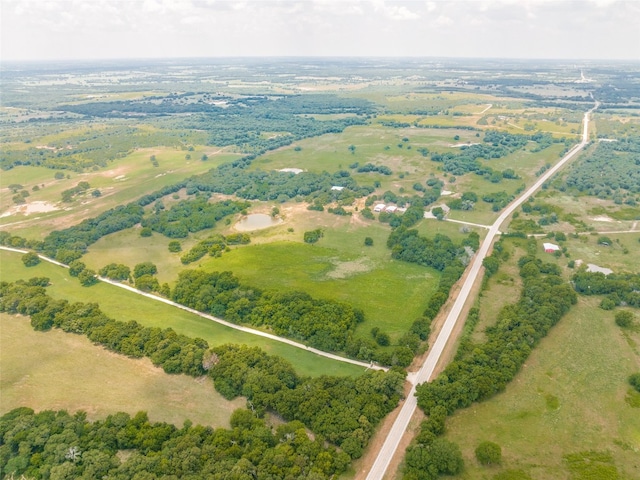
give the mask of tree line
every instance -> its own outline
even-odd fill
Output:
[[[516,374],[532,350],[537,344],[571,307],[576,301],[576,296],[570,286],[563,281],[558,265],[544,263],[535,257],[536,244],[534,239],[527,246],[529,254],[518,261],[519,271],[524,283],[517,303],[505,305],[499,312],[496,323],[486,329],[486,341],[480,344],[472,342],[470,333],[478,321],[479,311],[473,308],[469,313],[471,326],[466,328],[462,344],[457,353],[456,357],[434,381],[417,386],[418,404],[429,417],[421,425],[419,433],[407,450],[403,478],[407,480],[435,480],[441,475],[457,475],[463,470],[463,459],[458,445],[440,437],[445,431],[445,418],[457,410],[486,399],[503,390]],[[475,454],[482,463],[500,462],[500,445],[493,444],[489,446],[480,444]],[[489,277],[497,271],[492,261],[499,262],[507,256],[500,247],[498,252],[491,256],[487,271]]]
[[[350,462],[349,456],[332,445],[326,445],[323,436],[310,437],[301,422],[286,423],[273,428],[247,410],[234,410],[228,429],[194,425],[187,420],[182,428],[163,422],[151,422],[145,412],[139,412],[133,417],[126,413],[117,413],[93,422],[87,420],[86,413],[81,411],[71,415],[66,410],[56,411],[46,410],[36,413],[31,408],[21,407],[6,413],[0,418],[0,475],[4,478],[63,478],[86,479],[108,478],[116,480],[143,479],[148,480],[172,478],[221,480],[226,479],[247,479],[267,480],[278,478],[297,478],[311,480],[329,479],[345,471]]]
[[[267,411],[273,411],[288,420],[298,420],[331,442],[338,445],[353,458],[359,457],[380,420],[395,407],[400,398],[405,374],[400,369],[388,372],[370,371],[355,379],[348,377],[329,377],[309,378],[299,377],[290,363],[279,357],[269,355],[257,347],[226,345],[210,348],[205,340],[177,334],[173,330],[141,326],[136,321],[123,322],[107,318],[97,304],[72,303],[51,298],[45,291],[50,279],[43,277],[11,283],[0,282],[0,311],[30,316],[33,329],[44,331],[57,327],[66,332],[86,335],[90,340],[110,350],[135,358],[146,357],[169,373],[183,373],[193,376],[210,375],[218,391],[228,399],[241,395],[247,397],[247,404],[257,416],[261,416]],[[221,282],[231,280],[226,274]]]

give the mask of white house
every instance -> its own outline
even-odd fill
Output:
[[[384,210],[386,206],[385,204],[376,204],[374,208],[374,212],[380,212]]]
[[[398,208],[398,207],[394,205],[390,205],[385,208],[385,211],[391,213],[395,213]]]
[[[560,250],[560,247],[557,245],[552,243],[548,243],[544,242],[543,245],[544,251],[547,253],[553,253]]]
[[[332,186],[331,189],[333,191],[341,191],[346,187],[342,186]]]

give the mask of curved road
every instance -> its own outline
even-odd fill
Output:
[[[231,328],[250,334],[263,337],[289,345],[330,359],[352,364],[370,369],[387,371],[389,368],[344,357],[313,348],[286,338],[265,332],[238,325],[193,309],[159,296],[139,290],[135,288],[112,280],[107,278],[98,276],[97,278],[101,281],[146,297],[175,307]],[[43,260],[65,268],[69,266],[43,255],[37,255]],[[0,250],[22,253],[28,253],[28,250],[0,246]]]
[[[416,385],[429,381],[449,339],[471,290],[480,272],[483,260],[487,255],[495,237],[499,233],[499,229],[502,224],[515,210],[530,197],[550,178],[580,151],[587,144],[588,136],[589,116],[598,106],[600,102],[596,102],[595,106],[584,114],[582,141],[576,145],[554,166],[545,172],[532,186],[505,208],[501,214],[491,226],[487,235],[474,258],[461,289],[428,356],[419,371],[411,377],[413,385],[378,455],[367,476],[367,480],[382,480],[390,462],[397,449],[400,442],[417,407]]]

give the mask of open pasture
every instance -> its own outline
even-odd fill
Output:
[[[94,345],[84,336],[68,334],[56,329],[49,332],[35,332],[26,317],[4,314],[0,315],[0,365],[3,373],[0,379],[0,415],[23,405],[38,411],[46,409],[76,411],[85,410],[90,420],[100,419],[118,412],[127,412],[132,416],[139,411],[147,411],[152,422],[165,421],[180,427],[186,419],[194,423],[216,427],[229,427],[229,419],[233,410],[244,407],[244,398],[227,401],[215,391],[212,381],[205,377],[197,379],[183,375],[169,375],[146,359],[131,359]]]
[[[315,297],[343,301],[363,310],[368,320],[357,328],[357,334],[367,336],[372,327],[378,327],[396,339],[404,333],[415,319],[420,316],[437,285],[439,272],[429,268],[393,260],[386,244],[390,227],[377,221],[364,220],[356,211],[352,217],[341,217],[323,212],[313,212],[298,208],[284,208],[284,223],[273,228],[252,232],[252,244],[234,249],[218,258],[205,257],[198,264],[208,271],[231,271],[248,284],[267,289],[292,290],[304,291]],[[322,228],[324,235],[315,246],[303,243],[302,238],[304,231]],[[364,246],[365,237],[373,238],[373,246]]]
[[[123,158],[115,160],[106,168],[83,173],[79,173],[63,170],[64,178],[54,179],[57,170],[42,167],[24,166],[16,167],[3,173],[0,179],[0,201],[4,216],[1,220],[0,228],[9,230],[13,233],[30,238],[44,238],[50,231],[74,225],[86,218],[93,217],[110,208],[133,201],[145,194],[175,183],[191,175],[205,172],[220,164],[234,159],[238,156],[215,147],[198,147],[193,153],[168,147],[158,147],[150,149],[140,149]],[[13,194],[7,187],[12,184],[22,185],[29,193],[27,204],[34,202],[43,202],[57,209],[49,212],[25,215],[19,211],[19,206],[13,206]],[[81,181],[89,182],[90,188],[86,193],[76,196],[71,203],[63,203],[61,195],[63,191],[74,187]],[[155,168],[150,159],[154,154],[159,166]],[[98,197],[93,197],[92,192],[97,189],[102,194]],[[207,161],[202,161],[201,156],[205,153],[209,156]],[[191,156],[190,161],[184,158],[188,152]]]
[[[27,268],[22,265],[20,254],[0,250],[0,261],[3,281],[14,281],[18,279],[26,279],[36,276],[45,276],[51,278],[51,286],[47,288],[51,297],[66,299],[71,302],[97,302],[105,314],[114,319],[124,321],[134,320],[143,325],[164,328],[172,328],[177,332],[193,337],[204,338],[211,346],[227,343],[239,343],[260,347],[268,353],[281,356],[291,362],[301,375],[357,375],[363,372],[363,368],[341,362],[330,360],[291,346],[234,330],[198,316],[105,283],[99,283],[91,287],[82,287],[76,279],[69,276],[66,269],[44,262],[34,267]]]
[[[599,299],[580,297],[578,303],[536,348],[521,371],[502,393],[487,401],[460,411],[447,421],[447,438],[460,444],[465,461],[465,472],[456,478],[467,479],[482,479],[506,470],[522,470],[537,480],[565,478],[590,478],[602,480],[613,478],[639,478],[640,418],[639,412],[625,401],[630,389],[626,377],[640,369],[640,354],[637,346],[640,339],[638,332],[623,333],[613,320],[614,313],[598,309]],[[612,458],[609,468],[609,476],[597,475],[596,468],[590,477],[572,477],[573,472],[563,456],[587,451],[608,452]],[[475,459],[474,449],[485,439],[497,443],[502,447],[502,467],[481,467]],[[616,467],[619,477],[611,477],[611,466]]]

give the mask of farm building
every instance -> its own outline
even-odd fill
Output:
[[[374,212],[380,212],[384,210],[386,206],[385,204],[376,204],[374,208]]]
[[[545,252],[548,253],[553,253],[560,250],[560,248],[558,245],[551,243],[543,243],[543,247]]]
[[[333,191],[341,191],[346,187],[342,186],[332,186],[331,189]]]
[[[395,213],[399,207],[392,205],[385,207],[385,211],[391,213]]]

